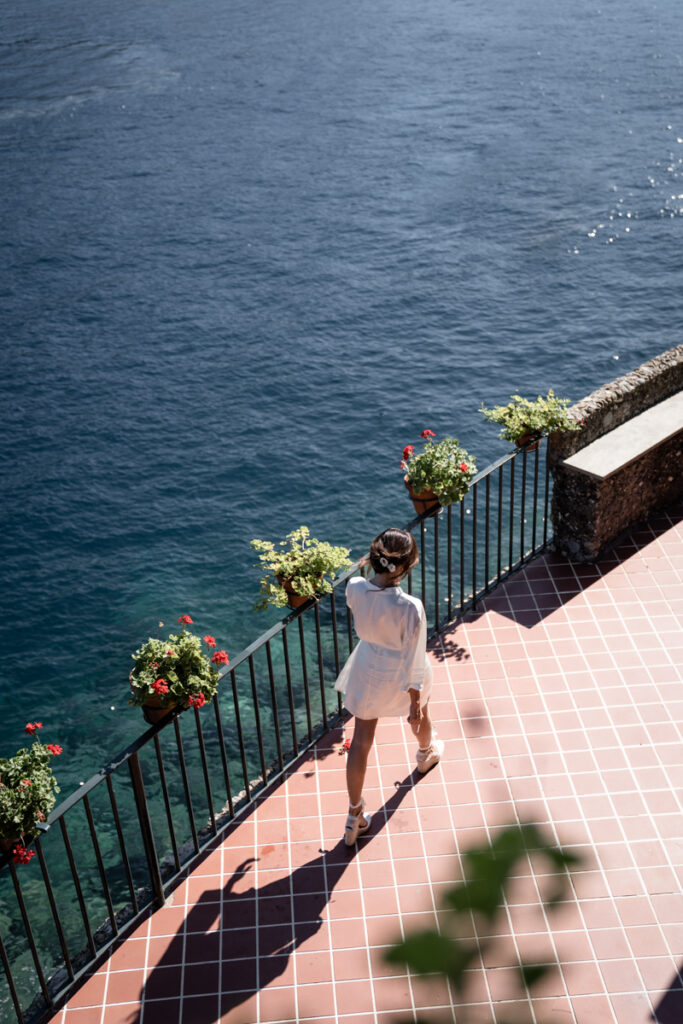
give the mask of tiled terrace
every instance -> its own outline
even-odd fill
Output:
[[[636,532],[597,567],[575,567],[552,554],[537,559],[443,636],[430,653],[437,671],[432,713],[447,744],[443,763],[423,778],[413,772],[415,743],[403,721],[381,722],[367,786],[368,809],[375,813],[371,834],[349,853],[340,841],[346,810],[342,734],[330,735],[197,866],[166,906],[149,917],[54,1018],[62,1024],[191,1024],[315,1021],[319,1024],[428,1020],[489,1022],[515,1019],[584,1024],[672,1024],[683,1020],[683,989],[674,982],[683,957],[683,742],[683,523],[674,511]],[[419,980],[385,964],[382,953],[397,936],[436,922],[441,892],[458,877],[458,852],[481,840],[490,828],[519,819],[543,822],[553,837],[585,855],[572,880],[572,894],[549,924],[538,899],[543,882],[529,870],[514,885],[497,946],[472,973],[471,1006],[466,1014],[441,979]],[[508,966],[519,950],[563,964],[528,1002],[512,1002]]]

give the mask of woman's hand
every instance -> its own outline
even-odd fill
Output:
[[[423,715],[422,709],[419,704],[411,704],[408,720],[410,726],[413,733],[417,735],[419,731]]]

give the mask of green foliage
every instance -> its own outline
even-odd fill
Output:
[[[502,429],[499,435],[502,439],[514,442],[528,435],[543,435],[556,431],[572,431],[579,430],[581,425],[568,414],[567,407],[570,403],[570,399],[558,399],[551,388],[544,399],[540,394],[536,400],[525,399],[518,394],[512,395],[510,403],[488,409],[482,405],[480,411],[486,420],[500,425]]]
[[[132,695],[129,703],[142,706],[149,698],[158,697],[161,707],[168,707],[174,704],[187,705],[189,697],[197,697],[202,694],[208,703],[216,693],[220,675],[202,646],[203,640],[184,628],[179,634],[170,634],[168,639],[149,638],[132,656],[135,663],[130,678]],[[157,694],[152,685],[161,678],[168,687],[168,693]]]
[[[19,749],[13,757],[0,759],[0,838],[8,840],[21,837],[26,843],[36,835],[38,822],[45,821],[55,804],[55,793],[60,791],[52,771],[51,762],[54,755],[38,739],[34,739],[32,747]]]
[[[463,856],[465,878],[445,894],[444,907],[447,913],[440,932],[424,931],[410,935],[390,949],[386,958],[390,963],[406,965],[417,974],[439,974],[447,977],[459,994],[459,1001],[467,1003],[468,970],[480,962],[480,958],[495,940],[495,919],[504,909],[508,885],[515,874],[518,862],[540,857],[550,863],[549,877],[554,886],[551,896],[542,898],[546,908],[550,913],[566,892],[569,868],[579,863],[578,857],[546,840],[538,827],[532,823],[503,828],[491,842],[468,850]],[[522,996],[554,967],[556,963],[521,961],[517,965]],[[470,938],[472,915],[476,926],[477,939]]]
[[[470,483],[477,471],[475,461],[455,438],[445,438],[438,442],[427,440],[421,453],[405,455],[413,446],[404,449],[404,459],[401,464],[416,495],[426,490],[432,490],[443,507],[461,500],[469,488]]]
[[[332,582],[337,572],[350,567],[352,563],[349,558],[350,548],[336,547],[315,538],[310,538],[310,531],[305,525],[289,533],[277,548],[272,542],[257,539],[251,540],[251,547],[259,553],[256,565],[262,573],[260,594],[253,610],[265,610],[269,604],[283,608],[287,603],[287,594],[282,584],[286,580],[296,594],[307,597],[332,591]]]

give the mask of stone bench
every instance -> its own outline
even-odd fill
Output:
[[[577,413],[593,417],[589,428],[575,434],[562,435],[550,456],[554,481],[552,513],[555,549],[576,561],[595,561],[623,532],[647,518],[657,509],[673,503],[683,494],[683,390],[678,390],[642,411],[633,410],[629,418],[624,419],[623,403],[605,402],[604,391],[580,402],[575,408]],[[609,419],[617,412],[621,421],[610,429]],[[572,451],[583,440],[585,446]],[[600,393],[600,403],[594,398]]]

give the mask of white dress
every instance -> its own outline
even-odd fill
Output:
[[[347,582],[346,603],[353,613],[355,631],[360,639],[343,668],[334,687],[345,694],[344,705],[352,715],[365,719],[408,714],[410,707],[409,687],[422,692],[421,702],[426,704],[432,685],[432,670],[426,655],[426,618],[424,608],[419,599],[405,593],[398,587],[379,588],[363,577],[356,577]]]

